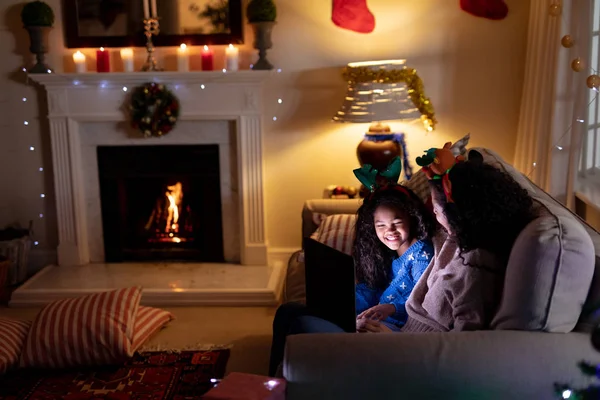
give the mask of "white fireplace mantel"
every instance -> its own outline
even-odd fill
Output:
[[[75,74],[32,74],[29,78],[45,87],[47,92],[59,238],[58,253],[59,265],[84,265],[90,263],[84,182],[82,172],[81,131],[80,124],[91,122],[119,122],[126,121],[125,105],[128,93],[132,88],[147,82],[163,83],[178,96],[181,108],[179,119],[187,121],[214,120],[227,120],[236,122],[237,159],[239,187],[240,252],[242,265],[267,265],[267,249],[263,187],[262,127],[263,107],[262,84],[272,72],[256,71],[220,72],[173,72],[101,73]],[[168,137],[178,134],[176,129],[161,139],[147,139],[168,141]]]

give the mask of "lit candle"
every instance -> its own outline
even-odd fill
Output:
[[[145,19],[149,19],[150,18],[149,7],[149,3],[148,5],[149,0],[143,0],[144,12],[144,17]]]
[[[123,64],[123,68],[125,72],[133,72],[134,68],[133,61],[133,49],[131,48],[125,48],[120,50],[120,54],[122,61]]]
[[[84,54],[79,51],[78,51],[73,54],[73,59],[75,64],[75,68],[77,73],[85,73],[86,71],[86,58]]]
[[[151,12],[152,18],[157,18],[157,11],[156,0],[151,0]]]
[[[205,71],[212,71],[213,69],[213,53],[211,49],[207,46],[205,45],[202,51],[201,56],[201,60],[202,70]]]
[[[188,72],[189,70],[189,53],[186,44],[181,44],[177,51],[178,67],[178,71],[183,72]]]
[[[102,47],[96,52],[97,56],[96,62],[97,66],[97,72],[110,72],[110,56],[108,51],[107,51]]]
[[[226,50],[226,69],[229,71],[237,71],[238,69],[239,61],[238,63],[239,53],[239,49],[230,44]]]

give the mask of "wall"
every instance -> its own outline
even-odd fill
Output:
[[[265,167],[268,239],[273,248],[297,248],[300,243],[300,210],[305,199],[320,197],[325,186],[332,184],[357,184],[352,172],[357,166],[355,149],[367,125],[336,125],[330,121],[345,94],[345,84],[338,73],[347,62],[397,58],[407,58],[409,66],[417,69],[425,84],[426,93],[434,104],[439,125],[435,132],[426,134],[420,126],[392,125],[395,130],[405,130],[408,138],[408,151],[412,160],[425,149],[457,138],[468,132],[472,134],[471,144],[494,148],[508,160],[512,161],[523,77],[529,1],[509,0],[510,13],[504,21],[490,21],[461,12],[457,1],[439,0],[369,0],[368,4],[376,17],[377,25],[374,33],[363,35],[340,29],[331,22],[331,2],[323,0],[278,0],[278,22],[273,34],[274,46],[268,57],[282,72],[275,75],[266,88],[268,118],[265,122]],[[3,58],[0,97],[0,171],[0,226],[13,222],[25,223],[34,218],[40,252],[56,246],[56,226],[52,189],[50,148],[43,96],[36,89],[23,85],[24,75],[18,71],[24,63],[29,63],[28,38],[19,21],[20,1],[4,0],[0,6],[2,21],[0,49]],[[60,0],[48,0],[59,18],[51,37],[51,52],[47,60],[58,71],[72,71],[72,49],[64,49],[60,14]],[[247,66],[253,57],[251,30],[246,28],[246,45],[242,46],[242,63]],[[175,69],[174,47],[158,52],[166,68]],[[83,51],[89,55],[90,69],[93,62],[93,49]],[[141,63],[142,52],[138,51],[137,66]],[[22,124],[25,118],[31,122],[27,127]],[[44,166],[45,172],[38,172],[38,166]],[[42,192],[48,194],[44,199],[39,198]],[[44,212],[44,218],[38,219],[39,212]],[[35,146],[35,151],[29,151],[29,145]]]

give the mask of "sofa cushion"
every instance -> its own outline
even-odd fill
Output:
[[[573,330],[579,318],[590,287],[594,270],[595,254],[591,239],[583,225],[565,208],[556,202],[547,194],[538,188],[495,153],[486,149],[477,149],[484,157],[484,161],[495,166],[509,174],[522,186],[527,189],[535,202],[539,217],[526,226],[516,240],[511,253],[506,272],[505,285],[499,309],[491,325],[492,329],[537,330],[551,332],[569,332]]]
[[[354,237],[356,220],[356,215],[352,214],[335,214],[325,218],[315,233],[310,237],[337,250],[351,256]]]
[[[25,321],[6,318],[0,318],[0,375],[19,366],[19,359],[28,333],[31,325],[31,321]]]

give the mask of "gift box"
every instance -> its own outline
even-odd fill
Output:
[[[285,400],[285,395],[286,382],[284,379],[272,378],[264,376],[242,373],[233,372],[228,375],[215,387],[205,394],[201,399],[216,400]]]

